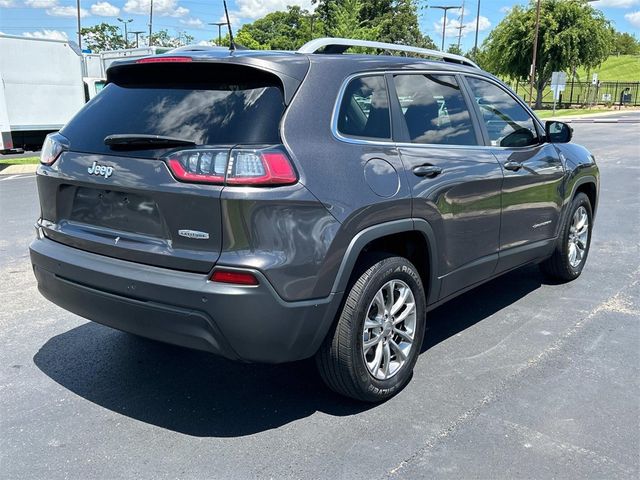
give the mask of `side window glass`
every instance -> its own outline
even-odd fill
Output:
[[[385,80],[383,76],[368,76],[355,78],[350,82],[345,90],[341,103],[338,120],[338,131],[343,135],[387,140],[391,138],[390,115],[388,98]]]
[[[479,106],[488,132],[490,141],[492,146],[509,147],[523,147],[538,144],[539,140],[533,119],[525,109],[507,92],[494,84],[487,81],[472,77],[467,77],[468,82]]]
[[[478,145],[470,114],[459,86],[454,76],[448,75],[432,75],[402,74],[394,77],[395,86],[408,129],[410,137],[412,143],[433,144]]]

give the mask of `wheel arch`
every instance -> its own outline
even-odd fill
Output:
[[[409,260],[418,260],[416,265],[423,281],[428,304],[434,303],[439,298],[440,284],[437,274],[437,249],[434,230],[426,220],[407,218],[383,223],[371,226],[360,231],[352,240],[346,250],[333,285],[332,292],[344,292],[347,288],[353,273],[358,265],[358,261],[371,251],[384,251],[397,254],[415,249],[413,255],[409,255]],[[410,239],[413,244],[396,243]],[[424,246],[424,250],[420,250],[420,246]]]

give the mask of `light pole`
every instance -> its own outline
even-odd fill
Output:
[[[128,48],[128,41],[127,24],[132,22],[134,20],[132,19],[128,19],[124,20],[124,19],[118,17],[117,20],[122,23],[124,24],[124,40],[125,48]]]
[[[430,6],[429,8],[441,9],[444,13],[442,36],[441,51],[444,51],[445,37],[447,14],[448,10],[460,8],[460,6]]]
[[[480,6],[481,2],[478,0],[477,5],[477,10],[476,27],[475,34],[474,51],[476,55],[477,53],[478,38],[479,28]]]
[[[80,50],[82,50],[81,29],[81,21],[80,4],[80,0],[77,0],[77,19],[78,39],[78,45]]]
[[[530,69],[530,82],[529,101],[532,108],[534,105],[533,98],[533,91],[535,80],[536,69],[537,55],[537,48],[539,32],[540,5],[541,1],[542,0],[537,0],[536,11],[536,19],[534,41],[533,50],[533,54],[532,63]]]
[[[221,46],[221,27],[224,25],[226,25],[226,22],[210,22],[212,23],[208,23],[208,25],[213,25],[218,27],[218,46]]]
[[[151,0],[150,3],[149,25],[149,31],[148,46],[152,46],[152,35],[153,15],[153,0]]]
[[[136,48],[139,48],[139,35],[144,33],[144,31],[133,31],[129,33],[135,34]]]

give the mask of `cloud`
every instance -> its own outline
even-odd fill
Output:
[[[56,6],[58,0],[25,0],[24,4],[32,8],[50,8]]]
[[[189,9],[184,7],[178,6],[178,0],[154,0],[153,7],[154,15],[176,17],[184,17],[189,14]],[[127,0],[123,8],[126,13],[148,15],[150,10],[150,0]]]
[[[447,16],[447,23],[445,29],[445,37],[456,37],[459,35],[461,24],[462,26],[462,37],[466,37],[466,34],[475,33],[476,25],[476,17],[462,25],[458,19]],[[478,27],[478,32],[484,31],[490,28],[491,24],[488,18],[481,15],[479,18]],[[433,24],[436,31],[441,32],[444,20],[444,16],[438,21]]]
[[[215,46],[215,43],[210,41],[202,40],[197,43],[198,46]]]
[[[61,17],[77,17],[77,11],[76,6],[60,6],[56,5],[46,10],[47,15]],[[89,15],[88,10],[81,8],[80,11],[80,16],[85,17]]]
[[[0,0],[0,8],[8,8],[12,7],[16,5],[14,0]]]
[[[190,17],[185,19],[179,19],[181,20],[179,22],[183,25],[193,28],[201,28],[204,26],[204,22],[201,19],[197,18]]]
[[[262,17],[269,13],[276,11],[285,11],[288,6],[299,6],[306,10],[313,11],[316,6],[312,4],[312,0],[236,0],[236,10],[230,13],[230,17],[233,16],[241,18],[254,20]],[[235,24],[232,20],[232,25]]]
[[[512,10],[513,6],[503,6],[498,10],[502,13],[505,14],[507,14]]]
[[[45,39],[64,40],[68,40],[67,32],[56,30],[48,30],[44,29],[46,30],[31,32],[24,32],[22,36],[33,38]]]
[[[640,28],[640,10],[635,12],[629,13],[625,15],[625,19],[633,26],[637,28]]]
[[[114,17],[120,14],[120,8],[117,7],[105,1],[100,1],[90,7],[90,11],[92,15],[104,17]]]
[[[629,8],[635,5],[640,5],[640,0],[599,0],[592,3],[593,6],[597,8],[609,7],[612,8]]]

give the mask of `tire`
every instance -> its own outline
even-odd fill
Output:
[[[330,331],[316,356],[316,364],[323,380],[335,392],[361,401],[380,402],[389,399],[401,390],[409,382],[422,345],[426,319],[426,303],[423,285],[417,270],[409,261],[401,257],[388,257],[378,261],[370,260],[368,267],[351,286],[334,329]],[[394,303],[397,309],[388,307]],[[406,299],[401,305],[400,298]],[[365,340],[368,344],[365,352]]]
[[[578,193],[573,199],[554,252],[551,257],[540,264],[541,270],[548,276],[554,279],[566,282],[576,279],[581,274],[587,259],[590,247],[593,222],[592,209],[589,199],[584,193]],[[586,229],[581,227],[579,231],[575,231],[580,225],[575,223],[577,218],[582,216],[581,212],[586,215],[587,222]],[[586,240],[584,234],[579,235],[580,231],[586,234]],[[576,256],[572,257],[572,252],[576,252]]]

